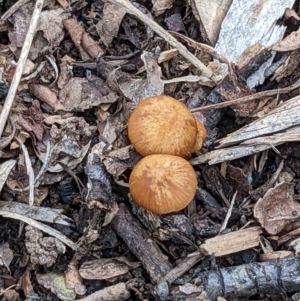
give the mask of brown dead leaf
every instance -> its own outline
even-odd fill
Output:
[[[53,123],[50,133],[46,130],[43,137],[43,141],[39,142],[38,141],[34,147],[36,154],[43,163],[46,159],[46,146],[49,140],[54,142],[54,146],[49,166],[48,167],[48,171],[53,172],[61,172],[64,168],[58,163],[62,163],[72,170],[83,160],[89,149],[92,137],[97,127],[87,125],[83,117],[70,117],[62,120],[59,127]]]
[[[103,163],[105,166],[108,172],[116,179],[118,179],[120,175],[124,172],[129,168],[131,168],[136,164],[140,157],[138,156],[136,152],[133,152],[133,147],[130,145],[114,150],[110,151],[109,153],[104,155]]]
[[[59,129],[56,125],[52,125],[51,129],[50,134],[55,143],[53,151],[52,160],[58,160],[64,154],[70,156],[74,158],[80,158],[83,145],[86,145],[90,140],[93,134],[94,128],[89,126],[85,121],[83,117],[75,117],[66,119]]]
[[[117,36],[121,22],[126,13],[120,6],[113,4],[109,2],[105,2],[104,4],[103,13],[103,18],[96,25],[96,29],[98,33],[101,38],[101,40],[107,47],[110,45],[113,40],[113,38]]]
[[[35,294],[31,281],[30,269],[28,267],[20,278],[19,283],[20,288],[22,289],[25,295],[25,296],[29,296]]]
[[[239,202],[249,195],[249,192],[251,188],[248,177],[246,176],[242,169],[229,164],[227,167],[226,172],[226,178],[230,185],[233,189],[233,191],[237,191],[236,201]]]
[[[130,262],[124,257],[119,257],[117,258],[104,258],[98,259],[91,261],[86,262],[81,265],[79,272],[82,278],[87,279],[93,279],[102,280],[107,279],[121,275],[125,274],[131,269],[135,269],[141,264],[137,262]]]
[[[146,80],[143,79],[124,72],[119,69],[116,69],[111,72],[108,77],[108,85],[116,88],[127,98],[134,103],[126,102],[125,105],[130,112],[140,101],[148,97],[163,94],[164,90],[164,83],[161,78],[162,76],[161,67],[158,65],[157,58],[154,54],[146,51],[143,51],[141,58],[144,64],[147,76]]]
[[[77,49],[79,50],[82,60],[85,61],[90,59],[90,57],[87,51],[82,47],[81,42],[84,31],[80,24],[75,19],[71,18],[71,19],[66,20],[63,22],[65,27],[68,31]]]
[[[59,9],[48,10],[42,11],[39,22],[38,26],[37,31],[42,31],[44,36],[47,40],[49,43],[51,48],[53,48],[58,47],[58,46],[63,39],[65,35],[64,32],[64,28],[63,21],[67,19],[70,15],[70,13],[68,13],[62,8],[57,8]]]
[[[273,235],[277,234],[283,230],[286,226],[290,224],[297,219],[300,215],[300,204],[294,200],[294,184],[283,182],[273,188],[269,189],[263,198],[259,199],[255,205],[254,210],[254,215],[258,220],[261,225],[268,233]]]
[[[62,89],[69,81],[72,77],[72,64],[75,62],[74,59],[73,59],[67,55],[65,55],[61,60],[60,68],[60,72],[57,83],[58,88]]]
[[[32,94],[41,101],[48,105],[51,108],[56,112],[56,111],[61,110],[65,110],[64,106],[59,102],[55,93],[51,91],[48,87],[38,84],[30,84],[29,87]]]
[[[30,133],[31,132],[33,132],[36,137],[39,141],[43,141],[42,140],[44,129],[42,124],[43,120],[43,114],[41,110],[39,101],[38,100],[34,100],[32,101],[32,105],[28,110],[21,112],[23,113],[19,115],[19,119],[17,121],[18,124],[23,127],[23,129]]]
[[[92,107],[100,106],[98,105],[103,104],[111,104],[117,101],[118,97],[116,93],[110,90],[102,80],[98,78],[92,82],[84,78],[75,78],[71,79],[61,90],[59,94],[59,99],[66,111],[83,111]]]
[[[91,58],[95,58],[99,56],[104,54],[104,52],[96,42],[85,32],[84,32],[82,36],[82,47],[87,51]]]
[[[299,49],[300,47],[300,29],[297,29],[299,30],[293,32],[290,34],[285,38],[279,42],[275,44],[272,48],[275,51],[284,52]]]

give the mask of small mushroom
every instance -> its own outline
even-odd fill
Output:
[[[197,134],[196,142],[191,152],[195,152],[199,151],[202,147],[202,146],[207,134],[206,131],[205,127],[197,120],[196,119],[198,133]]]
[[[165,214],[178,211],[186,207],[191,202],[195,195],[197,186],[197,178],[193,167],[184,159],[177,156],[162,154],[154,154],[143,158],[134,168],[129,179],[129,187],[133,200],[141,207],[156,214]]]
[[[195,145],[198,131],[196,121],[194,117],[184,105],[172,97],[162,95],[150,97],[140,102],[136,107],[129,119],[128,126],[128,136],[136,151],[144,157],[151,154],[166,154],[175,155],[183,157],[191,153]]]

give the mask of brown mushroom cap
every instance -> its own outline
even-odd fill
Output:
[[[197,135],[196,142],[191,152],[195,152],[199,151],[202,147],[202,146],[207,134],[206,131],[206,130],[202,123],[200,123],[196,118],[197,127],[198,131]]]
[[[181,156],[183,157],[190,153],[195,144],[197,135],[197,126],[195,118],[183,104],[171,97],[162,95],[160,96],[149,97],[138,104],[129,119],[128,126],[128,136],[136,151],[144,157],[151,154],[167,154]]]
[[[133,200],[141,207],[156,214],[164,214],[178,211],[186,207],[192,200],[195,195],[197,186],[197,178],[194,170],[188,161],[180,157],[171,155],[159,154],[150,155],[142,159],[134,168],[129,179],[129,187]]]

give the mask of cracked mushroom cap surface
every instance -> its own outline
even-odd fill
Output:
[[[171,155],[159,154],[150,155],[142,159],[134,168],[129,179],[129,187],[131,195],[135,203],[141,207],[155,214],[165,214],[182,210],[184,208],[191,202],[195,195],[197,187],[197,178],[194,170],[188,161],[180,157]]]
[[[138,153],[144,157],[151,154],[166,154],[175,155],[183,157],[192,152],[195,145],[198,131],[196,121],[194,117],[189,111],[184,104],[169,96],[162,95],[150,97],[140,102],[136,107],[130,117],[128,123],[128,136],[132,144]]]

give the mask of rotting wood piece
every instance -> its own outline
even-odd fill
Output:
[[[169,272],[171,271],[172,267],[170,263],[163,254],[160,250],[155,242],[151,238],[148,233],[139,223],[132,215],[128,209],[124,204],[120,204],[118,213],[114,218],[111,224],[113,228],[116,232],[122,239],[135,256],[140,260],[143,266],[148,273],[153,283],[158,283],[159,280]]]
[[[295,257],[293,258],[271,261],[260,263],[254,263],[232,267],[201,273],[198,277],[198,283],[201,282],[204,290],[205,290],[210,300],[216,300],[216,298],[220,296],[230,298],[243,297],[258,294],[273,294],[285,292],[291,292],[298,291],[300,286],[300,278],[299,274],[300,266],[300,257]]]

